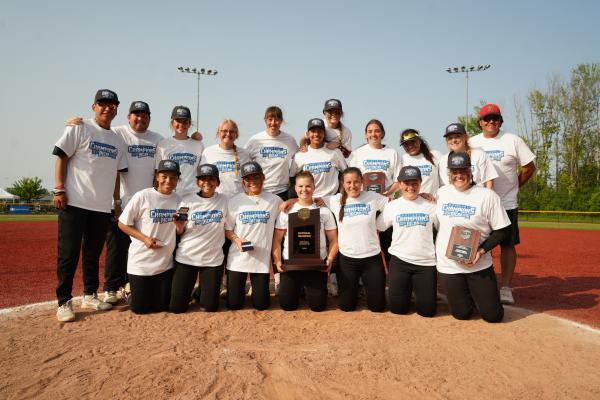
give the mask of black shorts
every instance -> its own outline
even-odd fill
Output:
[[[506,237],[500,244],[502,246],[512,246],[516,245],[520,243],[519,229],[518,224],[518,208],[510,210],[505,210],[508,216],[511,223],[510,228],[510,233]]]

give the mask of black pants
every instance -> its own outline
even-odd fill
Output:
[[[92,294],[97,292],[99,285],[99,259],[104,243],[108,223],[110,218],[110,214],[70,206],[60,211],[58,217],[58,245],[57,268],[57,283],[56,294],[59,306],[72,299],[72,289],[74,276],[81,251],[83,256],[82,265],[84,294]]]
[[[391,312],[398,314],[404,314],[408,313],[411,296],[414,288],[415,298],[415,306],[418,314],[425,317],[433,317],[436,312],[436,304],[437,272],[435,266],[422,266],[409,263],[400,259],[392,255],[389,270],[389,307]]]
[[[228,270],[227,274],[227,283],[228,287],[227,296],[227,307],[232,310],[238,310],[243,308],[245,303],[245,286],[248,275],[250,275],[252,290],[251,298],[253,307],[258,310],[264,310],[270,307],[269,277],[269,273],[248,273]]]
[[[305,288],[307,304],[312,311],[322,311],[326,309],[327,305],[327,273],[320,271],[289,271],[280,274],[280,278],[279,299],[281,308],[286,311],[292,311],[298,309],[300,296],[301,288]]]
[[[479,271],[471,273],[449,274],[440,273],[440,279],[447,298],[450,310],[452,314],[456,319],[465,320],[471,317],[475,305],[478,309],[483,319],[488,322],[500,322],[503,318],[504,314],[504,310],[500,301],[495,274],[492,265],[489,268]]]
[[[385,272],[381,256],[380,254],[364,258],[352,258],[339,253],[339,267],[337,271],[337,278],[339,289],[339,306],[342,311],[353,311],[356,309],[358,300],[358,287],[359,279],[362,278],[367,297],[367,305],[370,311],[381,312],[385,310]]]
[[[171,286],[173,274],[173,268],[162,273],[151,276],[144,276],[129,274],[128,276],[131,289],[131,296],[130,309],[137,314],[143,314],[153,312],[168,311],[171,294]]]
[[[223,269],[222,265],[214,267],[199,267],[181,263],[175,261],[175,269],[172,281],[171,294],[169,309],[171,312],[180,313],[187,311],[195,283],[198,276],[200,276],[200,306],[207,311],[214,312],[218,310],[219,302],[219,291],[222,277]]]
[[[106,245],[107,249],[105,258],[104,291],[116,291],[127,283],[127,268],[128,252],[131,241],[129,236],[119,229],[117,221],[111,219],[106,237]]]
[[[379,234],[379,239],[381,248],[383,252],[385,258],[388,264],[390,263],[391,256],[389,253],[389,248],[391,245],[392,240],[393,228],[391,227],[386,230],[387,231],[381,232]]]
[[[286,190],[286,191],[278,193],[273,193],[279,197],[284,201],[288,200],[290,197],[290,195],[289,190]]]

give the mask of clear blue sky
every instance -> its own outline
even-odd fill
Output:
[[[506,130],[516,130],[514,97],[523,99],[533,86],[542,86],[550,75],[566,76],[579,63],[600,62],[600,2],[594,1],[409,1],[201,1],[20,1],[3,2],[0,8],[0,113],[2,137],[0,187],[7,187],[21,176],[40,176],[47,187],[53,187],[53,145],[62,133],[64,119],[75,114],[90,117],[93,95],[99,87],[116,90],[122,103],[114,125],[125,124],[128,105],[133,100],[146,100],[152,108],[151,129],[169,136],[169,118],[173,105],[188,105],[196,116],[196,77],[176,71],[178,66],[192,66],[218,69],[219,75],[201,79],[199,127],[209,145],[215,143],[214,135],[219,120],[229,117],[239,122],[242,146],[251,135],[263,129],[263,112],[268,105],[280,105],[284,111],[284,130],[298,137],[310,117],[320,116],[325,99],[341,98],[355,145],[363,143],[364,124],[373,117],[382,120],[387,132],[387,144],[398,148],[398,133],[406,127],[418,128],[434,148],[444,152],[443,128],[465,112],[465,74],[449,74],[444,70],[450,66],[492,64],[491,70],[470,75],[470,105],[482,99],[497,103],[504,109]]]

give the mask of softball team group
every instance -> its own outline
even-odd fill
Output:
[[[342,121],[342,104],[337,98],[325,101],[323,118],[309,119],[306,132],[298,139],[282,131],[283,113],[279,107],[268,107],[264,116],[265,130],[251,137],[244,148],[237,146],[238,126],[233,120],[222,120],[217,129],[218,144],[205,148],[199,135],[189,135],[192,115],[187,107],[175,106],[170,123],[175,136],[165,139],[148,130],[151,109],[145,102],[132,102],[128,116],[129,126],[110,128],[119,102],[115,93],[105,89],[97,92],[93,108],[97,118],[90,120],[71,119],[54,152],[57,157],[55,200],[59,213],[58,301],[57,320],[66,322],[74,320],[70,289],[83,240],[84,308],[106,310],[118,301],[117,290],[129,282],[128,299],[132,312],[185,312],[194,296],[204,311],[218,311],[220,295],[225,295],[227,309],[236,310],[245,307],[249,279],[251,306],[258,310],[269,309],[272,289],[278,294],[280,307],[287,311],[298,309],[302,297],[312,311],[326,310],[328,295],[338,295],[340,310],[354,311],[363,289],[369,311],[408,314],[412,302],[419,316],[433,317],[436,313],[438,275],[453,317],[467,320],[476,308],[486,322],[501,322],[504,313],[489,251],[511,235],[511,222],[498,195],[491,188],[499,174],[484,150],[470,147],[464,125],[451,123],[444,132],[449,152],[443,156],[430,148],[416,129],[405,129],[399,139],[406,153],[402,155],[381,143],[386,134],[382,123],[374,119],[365,124],[365,144],[352,151],[352,134]],[[320,210],[320,253],[327,270],[285,271],[289,256],[288,215],[304,208]],[[453,226],[477,229],[482,237],[473,263],[461,263],[445,256]],[[105,294],[98,294],[98,231],[108,236],[107,247],[114,260],[107,257]],[[385,187],[382,194],[366,190],[362,175],[374,172],[385,173]],[[98,214],[109,217],[90,228],[89,221]],[[270,287],[270,273],[275,273],[275,288]],[[92,235],[94,252],[88,251]],[[102,189],[95,183],[103,176]],[[109,179],[118,182],[113,191]]]

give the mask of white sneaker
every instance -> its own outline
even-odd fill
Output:
[[[501,287],[500,290],[500,299],[502,304],[507,304],[511,305],[515,303],[515,301],[512,293],[512,289],[509,287]]]
[[[68,301],[62,305],[58,306],[56,314],[57,320],[60,322],[71,322],[75,320],[75,315],[72,308],[72,300]]]
[[[336,274],[330,274],[327,284],[327,288],[329,296],[336,297],[338,296],[339,292],[338,285],[336,277]]]
[[[112,305],[103,301],[99,299],[96,293],[90,295],[84,295],[81,305],[81,308],[93,309],[103,311],[110,310],[112,307]]]
[[[117,304],[119,299],[117,293],[117,291],[105,291],[103,295],[102,301],[109,304],[113,305]]]

